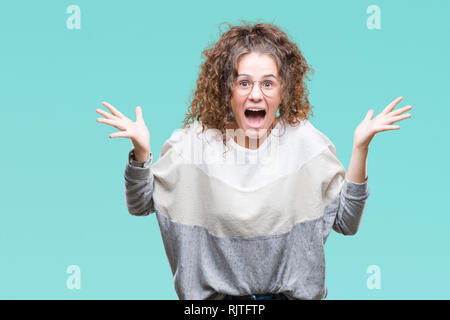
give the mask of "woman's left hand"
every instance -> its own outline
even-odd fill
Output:
[[[411,117],[411,114],[407,114],[401,115],[406,111],[411,110],[412,106],[409,105],[405,107],[392,111],[397,104],[403,99],[403,97],[399,97],[391,102],[382,112],[372,119],[375,112],[373,109],[369,110],[364,119],[355,130],[354,135],[354,147],[360,149],[368,149],[370,143],[376,133],[383,131],[400,129],[400,126],[392,124],[401,120]]]

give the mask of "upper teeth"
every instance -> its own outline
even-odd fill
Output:
[[[254,108],[250,108],[246,110],[256,111],[265,110],[263,109]]]

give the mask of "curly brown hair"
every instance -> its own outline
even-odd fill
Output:
[[[183,123],[185,128],[197,120],[202,123],[202,132],[208,129],[217,129],[222,133],[223,141],[226,145],[226,130],[232,126],[234,121],[230,102],[232,95],[233,84],[236,80],[239,60],[244,55],[251,52],[256,52],[272,56],[276,62],[281,80],[281,101],[278,109],[281,120],[294,126],[302,120],[307,119],[312,115],[312,108],[308,99],[309,92],[305,84],[304,79],[310,80],[307,73],[314,70],[308,65],[297,45],[289,40],[287,34],[274,24],[262,23],[254,24],[241,20],[242,25],[232,26],[225,22],[229,26],[229,30],[221,35],[219,40],[202,52],[202,59],[206,60],[200,65],[200,72],[193,98]]]

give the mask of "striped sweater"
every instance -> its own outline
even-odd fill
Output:
[[[146,162],[135,161],[131,149],[125,171],[125,197],[129,213],[138,216],[156,214],[164,246],[173,275],[175,289],[179,299],[223,299],[225,295],[244,295],[269,293],[283,293],[290,299],[326,299],[324,245],[331,230],[350,236],[357,232],[369,193],[368,181],[356,184],[347,179],[345,169],[337,157],[333,143],[307,120],[303,120],[296,127],[279,121],[270,134],[257,149],[246,149],[230,138],[226,146],[222,142],[222,136],[218,130],[202,131],[198,121],[189,127],[175,130],[163,146],[158,161],[152,165],[153,154]]]

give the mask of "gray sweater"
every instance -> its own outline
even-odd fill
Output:
[[[155,212],[168,259],[173,273],[175,289],[180,299],[222,299],[226,295],[244,295],[269,293],[283,293],[290,299],[326,299],[324,245],[331,229],[345,235],[352,235],[357,232],[369,193],[368,181],[361,183],[353,183],[347,179],[345,170],[337,158],[334,146],[329,139],[309,122],[304,122],[301,127],[290,127],[278,142],[277,157],[266,155],[259,158],[270,159],[265,165],[266,170],[262,172],[263,165],[250,163],[259,152],[274,145],[274,138],[270,135],[257,152],[243,148],[230,140],[232,150],[243,155],[244,162],[213,163],[193,160],[193,155],[203,147],[203,154],[216,155],[221,139],[213,143],[204,143],[204,135],[197,136],[193,133],[198,127],[175,131],[164,144],[158,161],[154,164],[152,152],[146,162],[134,161],[133,150],[128,153],[128,161],[125,170],[125,197],[129,213],[136,216],[144,216]]]

